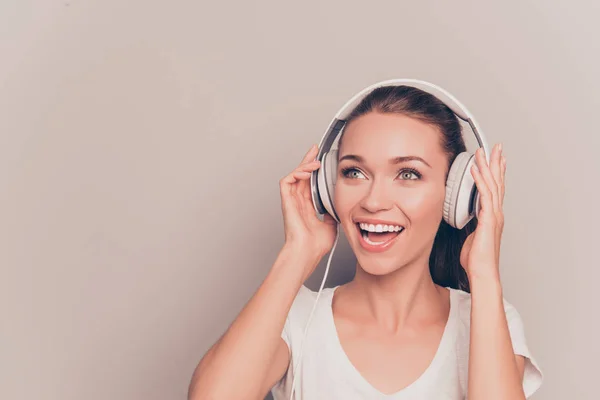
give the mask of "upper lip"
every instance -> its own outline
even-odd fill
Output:
[[[364,218],[355,218],[354,221],[356,223],[364,223],[376,225],[386,225],[399,226],[404,227],[404,225],[393,221],[389,221],[380,219]]]

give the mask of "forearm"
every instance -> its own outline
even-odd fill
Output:
[[[305,263],[318,263],[318,259],[306,255],[299,251],[283,247],[269,273],[256,292],[224,334],[205,356],[199,364],[194,374],[190,387],[189,399],[197,400],[218,398],[222,399],[255,398],[260,392],[272,359],[277,349],[286,317],[295,297],[304,281]]]
[[[472,305],[471,309],[469,372],[468,381],[468,400],[512,400],[525,398],[522,387],[522,381],[517,367],[504,307],[502,290],[499,278],[495,277],[470,278]]]

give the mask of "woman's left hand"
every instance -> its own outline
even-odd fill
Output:
[[[502,153],[501,145],[496,144],[491,152],[489,166],[482,148],[477,149],[475,157],[476,162],[471,169],[480,198],[481,207],[477,216],[478,220],[476,229],[466,239],[461,252],[460,261],[470,280],[474,277],[484,276],[499,279],[499,268],[501,237],[504,225],[503,203],[505,188],[505,179],[506,161]]]

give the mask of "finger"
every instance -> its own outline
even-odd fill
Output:
[[[493,149],[490,159],[489,167],[495,182],[496,188],[497,188],[498,200],[499,205],[501,205],[501,187],[502,183],[501,178],[501,168],[502,168],[501,164],[502,148],[501,144],[497,144]]]
[[[471,172],[475,181],[476,186],[479,193],[480,199],[481,209],[478,213],[486,213],[489,211],[493,211],[493,205],[492,194],[481,173],[476,164],[471,166]],[[479,214],[477,218],[480,218]]]
[[[317,160],[314,160],[300,165],[295,169],[301,171],[311,172],[317,169],[318,169],[321,164],[321,162]]]
[[[320,161],[316,160],[310,161],[311,157],[317,148],[315,144],[305,156],[302,163],[293,171],[285,177],[280,180],[280,191],[283,196],[295,196],[298,190],[305,196],[310,197],[310,190],[307,180],[310,176],[312,172],[320,166]]]
[[[483,148],[479,148],[476,153],[476,161],[478,169],[479,174],[482,179],[485,186],[490,193],[490,198],[492,210],[496,210],[499,208],[498,199],[498,188],[494,178],[491,171],[485,158],[485,154]]]
[[[295,183],[299,180],[306,177],[310,177],[310,172],[294,170],[289,174],[280,180],[280,189],[282,196],[294,195]]]
[[[502,164],[501,173],[501,178],[502,186],[501,184],[502,192],[502,196],[501,194],[502,201],[504,200],[505,190],[505,182],[506,164],[506,160],[504,156],[505,155],[502,155],[501,160],[501,166]]]
[[[317,152],[318,148],[316,144],[313,144],[303,158],[300,164],[298,165],[302,165],[313,160],[317,154]]]
[[[292,175],[293,175],[296,180],[297,181],[301,181],[306,180],[311,177],[311,173],[306,171],[294,171]]]
[[[310,202],[312,202],[312,197],[310,183],[310,177],[312,176],[312,172],[310,172],[308,177],[301,182],[300,181],[298,190],[302,195],[304,199]]]
[[[316,218],[316,214],[312,196],[312,189],[310,185],[310,180],[313,174],[312,172],[307,172],[307,175],[303,174],[300,178],[300,181],[296,184],[297,188],[295,195],[296,197],[303,207],[303,210],[306,216],[310,215],[314,215]]]
[[[312,174],[312,172],[319,168],[321,164],[319,160],[314,160],[298,167],[296,171],[308,172],[308,173]],[[301,193],[304,198],[310,198],[309,182],[308,179],[304,179],[297,183],[296,192]]]
[[[291,188],[291,195],[301,194],[303,197],[303,192],[307,185],[307,180],[311,177],[311,172],[306,171],[302,171],[297,169],[292,172],[291,174],[295,180]]]
[[[319,166],[320,162],[317,160],[315,160],[317,153],[318,148],[316,144],[314,144],[305,155],[298,167],[295,169],[302,171],[309,171],[311,172]],[[290,189],[290,194],[295,195],[298,189],[299,190],[303,191],[307,190],[308,186],[306,183],[301,183],[299,188],[293,185]]]

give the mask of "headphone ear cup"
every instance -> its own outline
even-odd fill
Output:
[[[334,188],[337,182],[337,177],[338,155],[338,149],[333,149],[327,154],[329,155],[327,160],[326,167],[327,175],[325,176],[331,177],[329,181],[331,185],[331,196],[333,200],[334,194]]]
[[[334,204],[335,185],[337,180],[337,165],[338,149],[323,153],[321,161],[321,165],[318,171],[317,182],[319,196],[324,207],[329,214],[339,223],[339,219],[335,211]]]
[[[477,192],[475,182],[470,170],[474,162],[474,155],[468,152],[463,152],[458,155],[451,166],[446,184],[446,190],[444,203],[443,216],[445,221],[454,228],[461,229],[473,218],[477,209],[478,205],[479,196]]]

